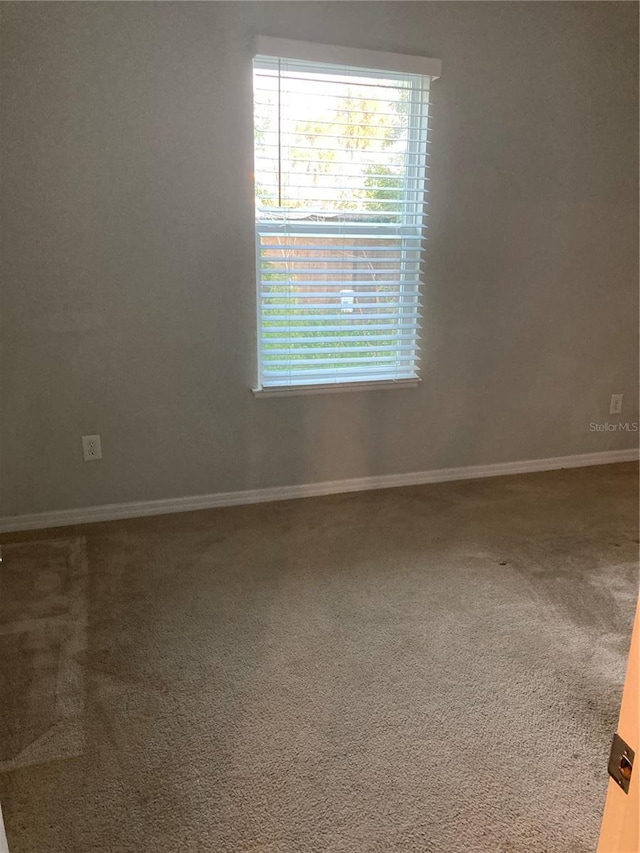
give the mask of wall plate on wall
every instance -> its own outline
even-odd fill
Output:
[[[98,460],[102,459],[101,442],[100,435],[96,434],[97,435],[83,435],[82,438],[83,458],[85,462]]]

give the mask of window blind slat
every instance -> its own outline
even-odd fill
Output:
[[[377,346],[393,345],[418,347],[411,332],[401,333],[392,330],[390,334],[384,335],[369,334],[365,336],[334,333],[326,333],[326,327],[320,332],[316,332],[315,336],[302,333],[294,338],[286,345],[290,348],[307,343],[322,343],[323,347],[331,349],[333,345],[338,348],[344,345],[355,343],[365,346]],[[281,343],[277,336],[272,338],[264,334],[262,338],[264,344],[272,347]]]
[[[395,331],[396,327],[393,323],[381,324],[370,323],[360,324],[352,322],[347,322],[341,325],[336,322],[335,316],[330,324],[319,327],[315,327],[311,324],[302,324],[294,322],[287,324],[287,330],[288,334],[295,333],[308,334],[312,331],[316,330],[323,334],[329,332],[343,333],[346,331],[352,334],[356,333],[361,334],[363,338],[371,331],[388,330]],[[417,328],[421,328],[420,324],[407,324],[407,328],[411,328],[412,333]],[[272,332],[271,327],[266,326],[267,332]],[[278,329],[278,335],[282,335],[282,330]],[[262,335],[263,339],[266,333],[263,331]],[[283,337],[278,339],[289,339]]]
[[[345,252],[364,251],[365,247],[357,244],[337,245],[304,244],[279,242],[278,244],[265,244],[260,246],[260,255],[263,259],[272,260],[267,256],[266,252],[307,251],[313,248],[315,256],[321,258],[325,255],[336,255],[340,256]],[[368,257],[374,254],[379,258],[381,253],[387,253],[392,252],[397,255],[402,249],[398,246],[374,246],[366,246],[366,252]],[[299,258],[293,257],[285,259],[289,262],[301,262],[306,259],[302,256]],[[419,255],[421,249],[417,246],[404,250]],[[381,258],[381,262],[389,262],[388,259]]]
[[[263,387],[276,387],[280,385],[303,385],[315,382],[332,383],[353,382],[386,379],[395,380],[416,378],[414,369],[410,367],[382,366],[375,366],[343,368],[340,372],[333,368],[329,368],[314,370],[302,370],[290,369],[286,371],[275,371],[264,380]]]
[[[366,339],[362,342],[369,348],[359,347],[343,347],[335,351],[340,354],[345,353],[353,353],[360,354],[361,357],[366,357],[368,351],[387,355],[391,354],[395,357],[396,351],[402,355],[415,357],[417,353],[416,344],[407,344],[404,346],[392,347],[392,345],[382,346],[378,344],[374,347],[367,343]],[[309,355],[309,347],[292,347],[275,348],[265,350],[265,357],[284,355],[288,356]],[[331,348],[323,346],[322,352],[331,352]]]
[[[402,291],[388,292],[373,292],[365,293],[358,291],[337,289],[333,292],[325,292],[295,293],[296,305],[302,305],[308,303],[314,304],[323,299],[377,298],[381,301],[373,304],[389,306],[398,303],[400,299],[404,300],[411,300],[413,304],[419,304],[419,294],[405,295]],[[283,295],[263,294],[263,300],[282,301]],[[362,301],[347,304],[363,307]],[[331,303],[341,307],[348,303],[343,302]]]
[[[294,316],[300,319],[305,317],[316,322],[325,317],[333,320],[340,316],[355,316],[359,319],[392,319],[401,314],[405,316],[419,316],[420,304],[415,302],[407,303],[400,301],[394,303],[354,303],[323,302],[300,305],[296,303],[285,304],[285,303],[265,305],[262,309],[265,313],[265,320],[284,319],[289,319]],[[363,309],[353,314],[348,314],[346,310],[353,308]]]
[[[323,292],[333,299],[345,293],[359,298],[368,293],[377,298],[389,297],[393,295],[413,297],[415,289],[415,282],[407,278],[393,278],[381,277],[393,274],[393,270],[374,271],[346,269],[344,279],[335,279],[336,270],[333,271],[331,280],[327,281],[322,278],[324,274],[320,272],[315,275],[313,271],[306,271],[303,276],[293,269],[283,273],[277,285],[265,284],[260,289],[261,297],[266,300],[275,299],[294,301],[299,298],[310,299],[318,299]],[[417,276],[420,267],[416,265],[415,270]],[[263,274],[270,274],[268,267]],[[412,270],[405,270],[406,275]]]

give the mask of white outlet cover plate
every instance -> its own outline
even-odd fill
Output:
[[[82,444],[84,461],[94,461],[102,459],[101,444],[100,435],[87,435],[82,437]]]
[[[610,410],[610,414],[618,414],[622,412],[623,398],[623,394],[611,394]]]

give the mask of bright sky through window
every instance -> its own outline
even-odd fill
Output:
[[[389,189],[400,189],[407,153],[408,136],[409,88],[401,89],[382,80],[371,81],[357,77],[291,73],[278,75],[277,71],[256,71],[262,100],[256,104],[256,179],[257,199],[260,210],[267,215],[275,207],[326,213],[332,211],[360,211],[367,214],[384,210],[383,204],[369,204],[391,200]]]

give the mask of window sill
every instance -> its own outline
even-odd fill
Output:
[[[363,391],[401,389],[414,388],[420,385],[422,379],[416,378],[397,380],[378,380],[347,383],[302,385],[261,387],[252,389],[254,397],[278,397],[342,393]]]

